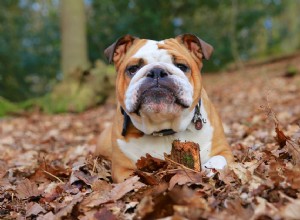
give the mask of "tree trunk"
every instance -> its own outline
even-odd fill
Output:
[[[236,0],[231,0],[231,15],[230,20],[231,18],[230,31],[230,38],[231,44],[230,42],[231,50],[231,51],[233,58],[236,63],[238,68],[241,69],[243,68],[243,65],[240,58],[238,48],[238,44],[236,36],[237,35],[236,31],[236,27],[238,16],[237,18],[238,10],[238,1]]]
[[[79,68],[84,71],[89,65],[87,53],[86,23],[86,18],[84,4],[83,0],[61,0],[61,6],[60,4],[61,14],[61,29],[62,41],[61,68],[65,78],[77,68]]]

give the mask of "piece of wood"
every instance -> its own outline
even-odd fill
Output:
[[[186,142],[188,141],[182,142],[178,140],[174,140],[172,144],[172,147],[170,159],[187,167],[195,170],[196,171],[201,171],[201,167],[200,152],[199,144],[192,142]]]

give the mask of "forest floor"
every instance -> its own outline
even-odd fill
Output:
[[[165,218],[172,219],[300,219],[300,55],[261,64],[245,66],[242,70],[234,70],[217,74],[204,74],[204,84],[210,98],[216,106],[222,117],[226,135],[235,155],[235,162],[226,170],[217,172],[212,178],[207,178],[203,172],[191,172],[181,166],[177,167],[174,164],[149,158],[141,161],[144,167],[134,176],[123,183],[113,184],[111,180],[109,161],[91,156],[94,151],[97,137],[114,115],[114,104],[108,103],[103,106],[78,114],[45,115],[37,112],[0,119],[0,219],[151,219]],[[151,167],[152,173],[142,171]],[[298,69],[298,74],[293,74],[292,69]]]

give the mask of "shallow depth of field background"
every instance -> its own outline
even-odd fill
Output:
[[[248,0],[242,1],[232,0],[228,1],[214,0],[207,1],[189,0],[162,1],[120,0],[62,0],[2,0],[0,8],[0,116],[12,112],[35,109],[51,113],[71,111],[78,112],[103,103],[114,90],[114,69],[107,62],[102,51],[119,37],[128,33],[141,38],[148,38],[158,40],[172,37],[184,33],[193,33],[214,46],[215,50],[212,59],[205,63],[204,72],[208,73],[240,68],[250,61],[263,61],[291,54],[300,50],[300,21],[299,16],[300,2],[292,0]]]

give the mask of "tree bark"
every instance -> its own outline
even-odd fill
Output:
[[[89,65],[87,52],[86,21],[85,9],[83,0],[61,0],[60,4],[61,14],[61,30],[62,42],[61,63],[61,67],[65,78],[67,76],[71,73],[77,68],[79,68],[84,71]]]
[[[182,142],[178,140],[174,140],[172,144],[171,154],[170,158],[172,160],[196,171],[201,171],[201,164],[200,153],[199,144],[192,142]]]

